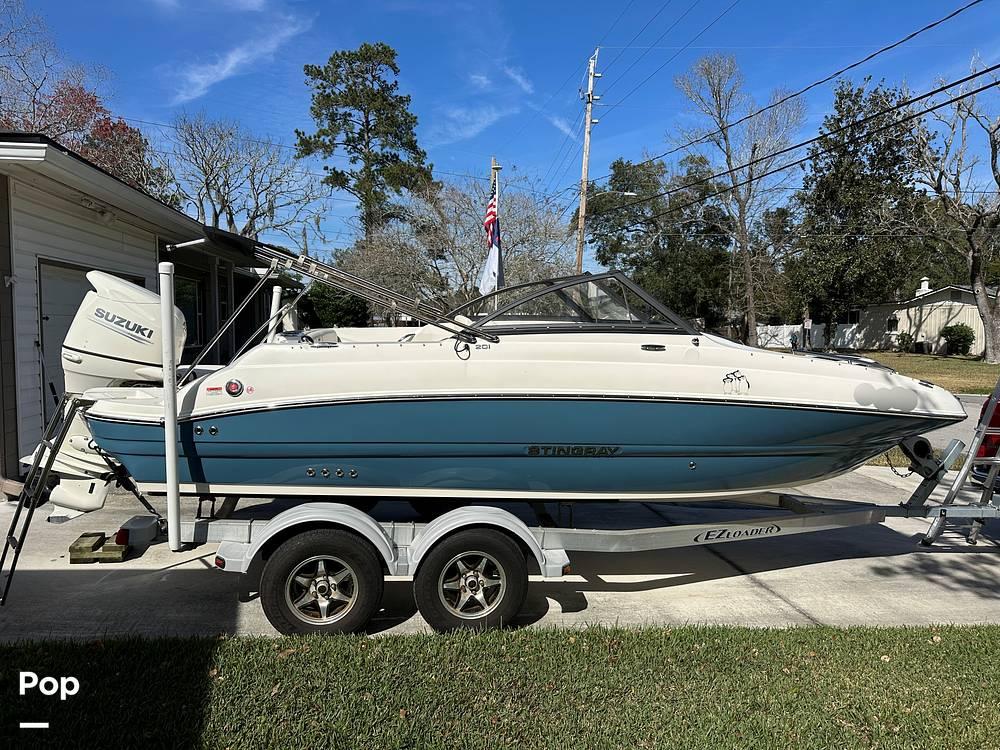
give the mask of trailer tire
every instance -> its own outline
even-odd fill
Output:
[[[324,528],[302,532],[283,542],[268,558],[261,576],[260,599],[266,617],[277,630],[283,634],[356,632],[365,626],[378,609],[382,597],[384,582],[381,561],[371,544],[356,534],[339,529]]]
[[[443,540],[428,553],[414,577],[414,595],[418,610],[431,627],[440,632],[464,629],[483,630],[509,626],[520,610],[527,592],[528,576],[525,556],[518,544],[505,533],[491,529],[477,528],[457,532]]]

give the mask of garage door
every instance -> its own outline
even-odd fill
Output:
[[[43,388],[46,422],[49,418],[64,390],[64,378],[61,363],[61,347],[78,308],[91,287],[86,278],[89,269],[39,261],[39,298],[41,325],[41,349]]]

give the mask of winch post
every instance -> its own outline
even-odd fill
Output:
[[[165,476],[167,505],[167,524],[168,544],[171,551],[182,550],[178,474],[176,372],[176,362],[174,320],[174,265],[170,262],[162,262],[158,264],[161,313],[163,389],[164,417]]]

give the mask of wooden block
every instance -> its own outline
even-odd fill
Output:
[[[100,547],[106,541],[107,537],[103,532],[87,532],[78,537],[70,546],[69,550],[71,553],[75,552],[79,553],[90,552]]]
[[[109,541],[106,535],[101,532],[89,532],[80,536],[70,547],[70,564],[86,564],[100,562],[119,562],[123,561],[128,549],[127,545],[116,544]]]
[[[127,546],[111,543],[106,543],[102,548],[91,553],[97,562],[122,562],[127,552]]]

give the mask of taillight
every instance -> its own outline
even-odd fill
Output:
[[[997,455],[1000,448],[1000,435],[986,435],[977,453],[977,457],[993,457]],[[990,428],[1000,428],[1000,405],[998,405],[992,416],[990,424]],[[988,398],[984,403],[980,415],[980,420],[982,420],[989,402]]]

